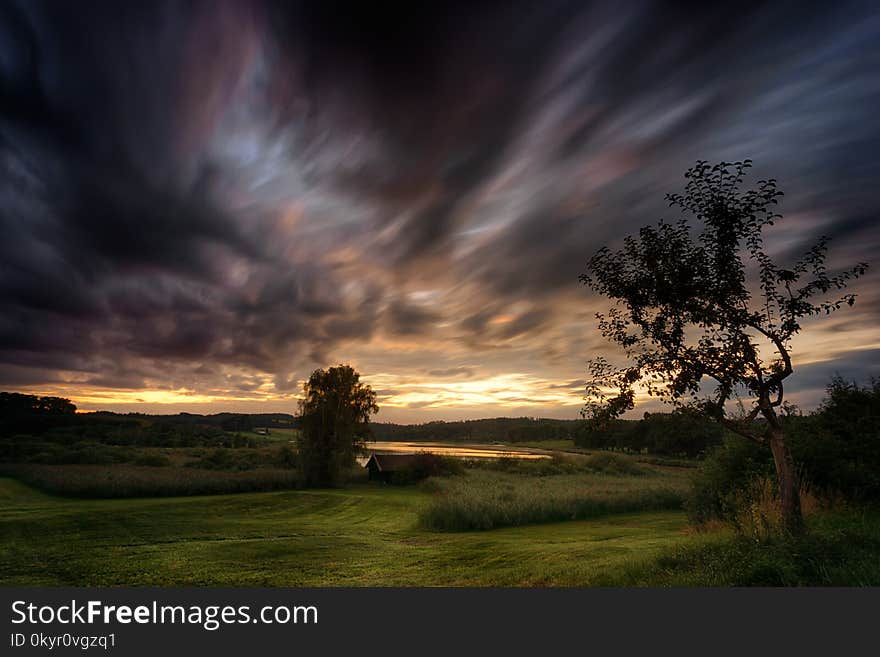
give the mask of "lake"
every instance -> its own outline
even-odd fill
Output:
[[[529,459],[544,459],[551,458],[548,454],[528,448],[511,447],[506,445],[476,444],[451,445],[447,443],[427,442],[371,441],[367,443],[367,452],[386,453],[414,453],[422,451],[447,456],[462,458],[506,458]],[[368,459],[364,457],[357,460],[363,464]]]

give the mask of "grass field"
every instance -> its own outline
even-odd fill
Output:
[[[681,505],[692,474],[688,469],[635,456],[598,452],[534,461],[513,459],[475,460],[463,474],[432,479],[419,486],[389,486],[364,483],[361,469],[346,489],[297,491],[294,469],[215,470],[181,466],[179,456],[210,458],[217,449],[159,450],[173,466],[157,467],[129,465],[25,465],[5,470],[18,478],[0,477],[0,585],[80,585],[455,586],[603,586],[880,585],[880,513],[831,513],[809,518],[814,531],[800,539],[747,539],[727,530],[698,533],[688,526]],[[275,463],[277,443],[272,447],[222,451],[226,456]],[[79,499],[72,497],[128,497],[133,499]],[[194,495],[203,492],[236,494]]]
[[[495,530],[490,532],[438,533],[418,529],[417,517],[430,495],[415,487],[362,486],[330,491],[299,491],[177,498],[110,500],[74,500],[49,496],[10,479],[0,479],[0,585],[269,585],[273,586],[374,585],[586,585],[603,575],[687,540],[684,513],[667,511],[618,515],[586,522],[566,522]]]
[[[244,436],[261,440],[271,443],[287,443],[291,441],[295,441],[301,432],[297,429],[289,428],[283,428],[271,427],[269,435],[258,433],[256,430],[250,431],[230,432],[233,433],[238,433]]]
[[[53,497],[10,478],[0,478],[0,585],[75,586],[120,585],[415,586],[703,586],[880,585],[880,513],[853,512],[810,517],[811,534],[794,541],[777,537],[759,541],[735,536],[728,530],[698,533],[687,527],[684,512],[668,510],[599,515],[588,520],[544,523],[486,531],[438,532],[420,528],[419,515],[435,498],[423,488],[359,485],[340,490],[271,492],[193,497],[87,500]]]

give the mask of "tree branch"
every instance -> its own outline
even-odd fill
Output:
[[[782,373],[774,374],[770,377],[770,381],[775,381],[780,382],[793,372],[792,362],[783,341],[777,336],[771,333],[754,323],[748,324],[748,326],[758,331],[774,343],[783,361],[785,368]]]
[[[763,435],[759,435],[750,431],[746,430],[740,422],[721,417],[717,419],[724,426],[735,433],[756,443],[762,445],[765,443],[765,439]],[[754,413],[749,415],[749,421],[753,420],[757,413]]]

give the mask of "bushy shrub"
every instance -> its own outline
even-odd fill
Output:
[[[797,468],[801,486],[802,503],[821,504],[840,499],[858,503],[880,500],[880,383],[874,382],[869,388],[847,383],[838,378],[831,381],[826,398],[819,410],[807,417],[793,416],[784,419],[786,436]],[[713,519],[725,520],[738,526],[743,524],[743,518],[755,514],[758,507],[767,505],[760,501],[772,489],[766,482],[775,480],[775,470],[769,449],[738,437],[730,437],[707,457],[695,474],[693,485],[685,504],[693,522],[701,523]]]
[[[790,418],[788,430],[793,457],[802,466],[804,475],[813,488],[828,495],[839,494],[852,501],[861,502],[880,500],[880,380],[874,380],[870,386],[862,387],[854,383],[849,383],[838,377],[832,380],[827,389],[827,395],[820,409],[810,416]]]
[[[195,467],[210,470],[236,470],[241,471],[274,465],[275,458],[264,455],[254,450],[245,450],[221,447],[212,450],[198,460],[187,464],[191,467]]]
[[[392,473],[390,483],[397,485],[408,485],[420,482],[430,477],[444,476],[463,473],[464,467],[460,460],[428,452],[420,452],[414,456],[410,468]]]
[[[275,458],[275,466],[283,468],[297,468],[298,466],[297,452],[289,445],[284,445],[277,451]]]
[[[627,457],[617,454],[604,452],[595,454],[587,458],[584,464],[585,468],[590,471],[614,475],[623,475],[638,476],[646,473],[631,457]]]
[[[295,469],[299,463],[299,456],[296,450],[288,445],[283,445],[277,448],[251,449],[217,448],[208,450],[202,449],[187,450],[187,455],[194,459],[186,463],[186,467],[214,470],[242,471],[263,468]]]
[[[748,490],[755,480],[772,476],[774,472],[772,461],[768,449],[740,437],[733,436],[728,438],[704,460],[693,476],[691,488],[685,501],[685,507],[692,522],[701,524],[714,519],[730,521],[736,517],[744,497],[748,497]]]

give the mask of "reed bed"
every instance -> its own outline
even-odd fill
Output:
[[[620,476],[596,473],[535,477],[471,469],[466,475],[429,481],[434,494],[418,517],[423,528],[439,531],[487,530],[501,527],[572,520],[582,520],[616,513],[681,509],[687,485],[685,478],[656,476],[648,477]]]
[[[220,494],[279,490],[296,488],[299,482],[297,472],[291,469],[267,468],[238,471],[212,470],[187,467],[157,467],[117,464],[111,465],[47,465],[26,464],[2,466],[0,475],[11,476],[46,492],[63,496],[87,498],[118,498]]]

